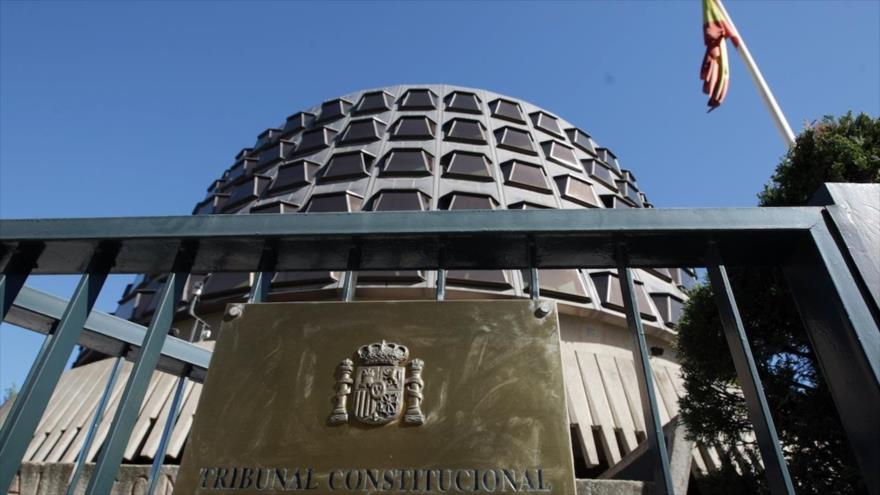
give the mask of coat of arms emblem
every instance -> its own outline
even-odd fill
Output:
[[[409,350],[405,346],[384,341],[362,346],[358,351],[359,366],[355,369],[352,360],[346,359],[339,363],[334,408],[329,419],[331,424],[339,424],[349,422],[349,396],[354,395],[350,413],[360,422],[369,425],[382,425],[398,419],[403,412],[403,423],[419,425],[424,423],[424,416],[421,410],[422,392],[424,385],[421,374],[425,362],[419,359],[414,359],[408,362]]]

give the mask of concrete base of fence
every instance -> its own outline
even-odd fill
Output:
[[[20,468],[18,475],[14,480],[10,488],[9,495],[56,495],[65,493],[69,479],[73,472],[74,464],[70,463],[25,463]],[[147,483],[147,477],[150,469],[150,465],[122,465],[118,471],[116,481],[110,495],[142,495],[146,493]],[[172,494],[178,466],[164,466],[161,479],[156,490],[156,495],[168,495]],[[75,493],[79,495],[84,493],[89,479],[94,468],[94,464],[88,464],[85,468]]]
[[[65,493],[74,465],[69,463],[26,463],[21,466],[18,475],[12,483],[9,495],[55,495]],[[576,486],[578,495],[649,495],[653,493],[652,484],[636,481],[579,479]],[[119,470],[111,495],[145,495],[150,465],[123,465]],[[159,483],[156,493],[160,495],[172,495],[178,466],[163,466],[162,478]],[[83,494],[94,467],[94,464],[88,464],[76,489],[76,495]]]

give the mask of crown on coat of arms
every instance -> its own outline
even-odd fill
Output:
[[[394,343],[388,343],[384,341],[362,346],[358,351],[358,355],[364,364],[372,365],[377,364],[394,365],[396,366],[405,361],[408,357],[409,352],[407,347]]]

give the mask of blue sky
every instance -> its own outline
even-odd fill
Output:
[[[575,123],[616,152],[624,166],[633,170],[643,190],[657,207],[752,206],[785,149],[738,56],[732,58],[731,90],[723,107],[707,115],[698,77],[703,52],[700,5],[697,1],[586,2],[306,3],[267,2],[5,2],[0,3],[0,218],[189,214],[208,186],[263,129],[280,124],[288,114],[354,90],[400,83],[450,83],[483,88],[528,100]],[[857,111],[880,115],[880,1],[740,1],[729,0],[726,5],[795,131],[823,115]],[[5,325],[0,332],[0,389],[22,381],[42,337]],[[112,311],[125,283],[132,277],[112,277],[98,302],[99,309]],[[28,283],[63,296],[70,294],[76,278],[38,278]]]

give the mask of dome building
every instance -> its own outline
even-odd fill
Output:
[[[652,208],[633,172],[623,167],[613,152],[597,143],[587,131],[554,113],[518,99],[483,90],[447,85],[400,85],[352,93],[290,115],[281,125],[261,131],[252,147],[242,149],[227,168],[209,185],[206,197],[197,203],[192,214],[311,214],[367,211],[566,208]],[[615,270],[541,270],[538,278],[541,297],[558,301],[564,372],[577,478],[597,478],[616,465],[646,437],[619,281]],[[677,399],[683,391],[674,349],[675,325],[695,273],[686,267],[634,271],[636,294],[649,345],[662,424],[678,415]],[[77,456],[111,366],[111,360],[85,352],[62,378],[23,462],[72,462]],[[341,300],[345,283],[353,284],[355,300],[431,300],[437,296],[438,274],[433,271],[363,271],[347,275],[340,272],[280,272],[273,275],[268,301]],[[176,335],[210,348],[217,337],[225,304],[245,301],[254,276],[235,272],[190,277],[174,324]],[[172,399],[175,378],[156,371],[124,457],[128,464],[149,464],[155,454]],[[496,299],[529,298],[529,274],[514,270],[448,270],[445,276],[445,299]],[[146,324],[154,310],[161,277],[143,275],[126,289],[115,316]],[[194,415],[206,413],[197,409],[201,385],[189,382],[165,458],[168,464],[179,464]],[[714,449],[694,448],[694,470],[712,469],[719,461]],[[111,400],[88,458],[93,463],[117,404]],[[116,385],[116,400],[129,368],[125,367]],[[69,407],[68,394],[77,394],[82,403]]]

